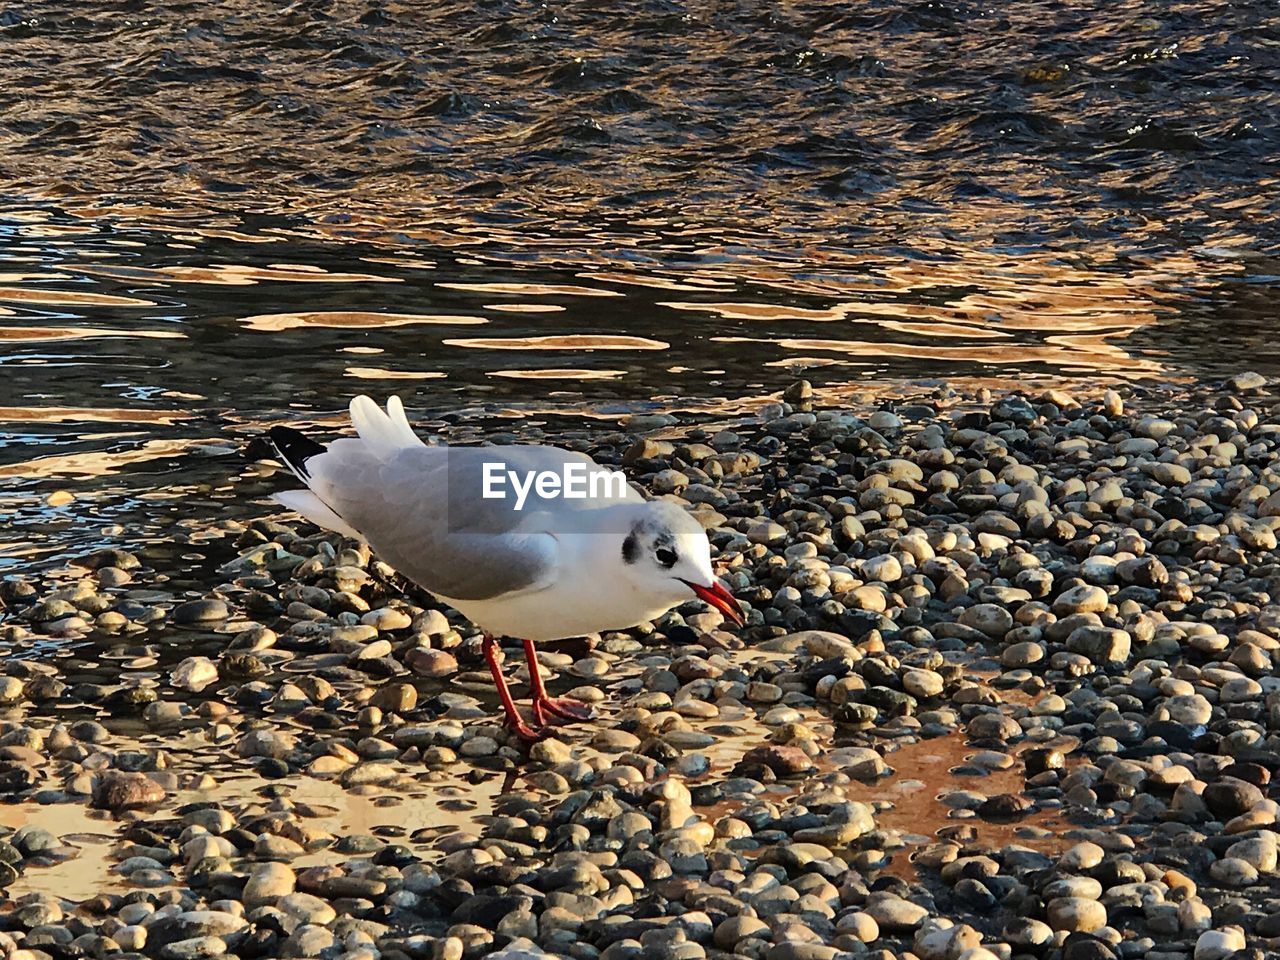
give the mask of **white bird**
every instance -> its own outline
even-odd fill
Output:
[[[518,510],[515,497],[487,498],[482,494],[497,462],[518,476],[575,471],[589,479],[611,473],[585,455],[542,445],[467,447],[427,446],[414,434],[398,397],[389,398],[385,412],[367,396],[357,396],[349,406],[357,436],[322,446],[290,427],[272,427],[269,436],[280,457],[309,488],[276,494],[277,500],[321,527],[367,541],[374,551],[407,578],[462,613],[484,631],[483,650],[503,704],[507,724],[522,740],[538,740],[549,717],[571,720],[591,719],[592,712],[584,702],[547,695],[536,656],[535,643],[630,627],[655,618],[692,597],[698,597],[738,624],[744,623],[740,607],[712,571],[708,539],[701,525],[677,503],[644,500],[628,483],[605,494],[572,499],[534,488]],[[534,727],[521,718],[503,675],[496,636],[522,638],[529,669]]]

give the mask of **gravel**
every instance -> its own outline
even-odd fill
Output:
[[[656,494],[687,501],[705,521],[726,582],[749,609],[740,634],[695,602],[638,629],[547,647],[554,690],[596,702],[602,719],[564,729],[525,752],[498,723],[475,628],[395,578],[364,546],[272,519],[202,531],[218,562],[198,581],[149,547],[104,549],[62,569],[2,581],[0,781],[25,825],[0,831],[0,885],[10,891],[0,950],[18,956],[434,958],[561,956],[618,960],[736,956],[773,960],[1150,957],[1237,960],[1280,951],[1277,834],[1279,604],[1280,402],[1266,378],[1242,374],[1231,383],[998,396],[934,387],[828,405],[803,383],[758,413],[715,425],[672,417],[550,438],[619,465]]]

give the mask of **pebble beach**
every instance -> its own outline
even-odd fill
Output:
[[[696,601],[636,630],[550,645],[541,657],[555,691],[594,703],[600,719],[565,727],[527,749],[501,727],[476,628],[401,580],[366,549],[264,505],[261,520],[189,523],[173,540],[217,544],[221,561],[200,579],[165,567],[163,554],[122,542],[58,568],[0,581],[0,888],[0,950],[6,959],[279,957],[336,960],[447,960],[554,955],[582,960],[845,960],[1242,960],[1280,955],[1279,809],[1272,780],[1280,766],[1280,553],[1280,383],[1244,372],[1226,380],[1084,386],[1030,393],[931,384],[832,400],[801,381],[730,425],[677,414],[644,414],[560,435],[522,427],[515,438],[558,443],[622,468],[646,493],[688,504],[707,528],[720,574],[749,614],[740,631]],[[244,469],[264,485],[276,469],[248,449]],[[507,674],[526,676],[512,638]]]

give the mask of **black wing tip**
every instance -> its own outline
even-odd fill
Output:
[[[268,432],[269,438],[282,460],[305,480],[307,476],[305,465],[310,458],[325,452],[325,447],[294,428],[282,426],[272,426]]]

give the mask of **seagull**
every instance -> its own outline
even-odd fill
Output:
[[[357,396],[349,406],[356,437],[338,439],[325,446],[286,426],[272,426],[268,435],[279,457],[307,487],[275,494],[275,500],[321,527],[363,541],[402,575],[467,617],[483,631],[483,653],[501,700],[507,727],[525,743],[543,738],[549,721],[588,721],[594,714],[585,702],[547,695],[534,644],[637,626],[696,596],[740,626],[746,621],[738,603],[713,573],[708,539],[702,525],[680,505],[666,500],[646,500],[629,483],[607,483],[612,473],[586,455],[545,445],[463,446],[427,445],[414,433],[398,396],[389,397],[385,411],[367,396]],[[520,638],[528,665],[533,726],[520,715],[504,676],[498,637]],[[498,483],[498,478],[529,478],[548,474],[581,478],[588,495],[570,498],[571,485],[524,481],[525,500]]]

